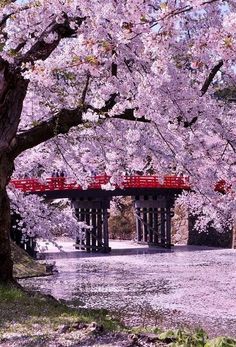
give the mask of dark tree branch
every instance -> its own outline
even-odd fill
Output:
[[[96,113],[101,117],[98,118],[103,119],[112,119],[114,118],[127,120],[132,121],[137,121],[146,123],[150,123],[150,120],[147,119],[143,116],[138,118],[134,116],[134,109],[126,109],[122,114],[111,116],[110,117],[108,113],[116,104],[116,97],[119,95],[116,93],[112,93],[114,94],[111,94],[109,99],[105,102],[105,106],[104,106],[101,108],[96,108],[90,105],[87,105],[87,108],[90,109]]]
[[[177,8],[166,14],[162,17],[156,20],[151,24],[151,28],[152,28],[159,24],[159,22],[182,14],[185,13],[192,11],[194,8],[194,7],[189,5],[185,5],[185,6],[178,8]],[[201,6],[204,6],[209,5],[220,1],[222,0],[210,0],[206,1],[203,1],[201,4]],[[155,10],[158,10],[160,8],[155,8]]]
[[[105,104],[106,105],[99,109],[94,107],[90,105],[87,105],[87,108],[92,110],[93,111],[98,114],[100,119],[112,119],[114,118],[127,120],[131,121],[135,121],[147,123],[150,123],[150,120],[147,119],[143,116],[138,118],[134,116],[134,109],[125,109],[125,110],[122,114],[111,116],[109,116],[108,112],[115,106],[116,102],[116,97],[119,96],[115,93],[112,93],[110,97],[105,103]]]
[[[117,64],[113,62],[111,68],[112,77],[113,76],[117,76]]]
[[[41,35],[38,40],[30,49],[27,53],[20,57],[15,60],[18,66],[24,63],[29,62],[33,62],[36,60],[46,60],[55,49],[63,38],[67,38],[71,37],[76,34],[76,29],[71,29],[70,24],[71,18],[68,18],[66,14],[64,14],[65,19],[64,23],[58,23],[54,20],[44,31]],[[57,35],[57,39],[50,43],[45,42],[45,38],[51,33],[55,33]],[[81,18],[79,17],[75,19],[77,25],[80,26],[86,18],[85,17]]]
[[[16,136],[14,143],[12,147],[12,154],[15,158],[20,154],[26,150],[34,147],[50,139],[55,137],[60,134],[66,134],[72,127],[80,125],[86,123],[82,118],[83,113],[90,107],[79,107],[73,110],[63,109],[56,115],[47,121],[42,122],[36,126]],[[127,109],[121,114],[111,117],[104,113],[101,118],[102,120],[107,119],[120,119],[130,121],[137,121],[147,123],[151,122],[144,117],[136,118],[132,109]]]
[[[112,93],[114,94],[111,94],[109,99],[105,101],[105,106],[101,107],[100,109],[96,108],[93,107],[89,105],[88,108],[93,110],[95,112],[99,114],[104,114],[108,112],[115,106],[116,102],[116,97],[119,95],[116,93]]]
[[[178,125],[183,124],[183,127],[186,128],[191,128],[191,126],[195,124],[197,122],[198,118],[197,116],[193,117],[190,121],[184,120],[184,117],[183,116],[179,116],[178,115],[177,120]],[[172,123],[173,125],[173,122],[169,122]]]
[[[203,96],[207,91],[215,76],[220,69],[223,65],[223,60],[220,60],[218,64],[214,66],[210,72],[209,76],[208,76],[203,85],[201,89],[201,96]]]
[[[0,22],[0,28],[5,26],[3,25],[5,25],[7,20],[12,16],[14,15],[19,11],[21,11],[26,10],[30,8],[27,4],[26,6],[21,7],[19,10],[15,11],[12,12],[3,16]],[[7,3],[2,5],[3,7],[7,5],[8,3],[12,3],[16,1],[17,0],[12,0],[7,2],[5,2]],[[0,3],[0,7],[1,9],[1,5]]]
[[[0,22],[0,27],[3,27],[6,23],[7,19],[11,17],[12,15],[12,13],[4,16],[3,16],[2,20]]]
[[[86,83],[85,82],[85,87],[82,93],[81,104],[84,105],[88,89],[89,86],[90,76],[91,78],[90,74],[87,74]]]
[[[16,136],[12,150],[13,156],[16,157],[24,151],[34,147],[60,134],[65,134],[74,126],[79,125],[83,123],[82,118],[83,111],[84,111],[82,107],[79,107],[73,110],[62,109],[59,113],[51,118],[47,121],[42,122],[36,126]]]
[[[144,116],[137,118],[134,115],[134,110],[132,109],[126,109],[122,114],[116,115],[115,115],[111,117],[108,115],[104,116],[107,118],[114,119],[121,119],[131,121],[135,121],[144,123],[148,123],[152,122],[150,120],[145,118]]]

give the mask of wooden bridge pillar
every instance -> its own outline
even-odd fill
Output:
[[[90,228],[84,228],[83,232],[84,236],[82,238],[81,236],[76,239],[76,248],[80,249],[84,249],[88,252],[97,252],[97,251],[106,253],[110,251],[109,243],[108,222],[109,215],[108,210],[110,207],[110,199],[90,198],[81,198],[72,201],[77,219],[81,222],[85,222]]]
[[[134,204],[135,206],[136,226],[137,240],[140,243],[146,243],[150,245],[168,248],[172,247],[171,246],[171,218],[173,214],[174,196],[164,195],[162,196],[136,196]]]

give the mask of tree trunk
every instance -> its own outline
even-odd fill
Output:
[[[10,204],[9,200],[5,187],[5,189],[0,189],[0,282],[4,282],[4,283],[13,281],[13,264],[11,256],[10,239],[10,225],[11,221],[10,212]]]
[[[10,208],[10,201],[6,189],[6,187],[9,182],[13,169],[14,162],[12,158],[8,155],[2,153],[0,156],[0,282],[4,282],[4,283],[13,281],[13,262],[11,257],[10,234],[11,221]]]
[[[10,213],[10,204],[6,189],[13,171],[14,161],[14,157],[12,153],[12,149],[20,120],[21,113],[25,96],[27,91],[28,81],[25,81],[19,72],[15,71],[11,65],[0,57],[0,282],[13,282],[13,263],[11,258],[10,235],[11,218]]]

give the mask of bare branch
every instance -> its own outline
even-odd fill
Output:
[[[220,60],[218,64],[214,66],[210,72],[209,76],[208,76],[203,85],[201,89],[201,96],[203,96],[207,91],[209,87],[215,76],[220,69],[223,65],[223,60]]]
[[[175,9],[168,13],[164,16],[156,20],[151,26],[152,27],[153,27],[160,23],[159,22],[173,17],[179,15],[183,13],[186,13],[191,11],[195,8],[193,6],[187,5],[186,6],[180,7]],[[207,0],[209,1],[204,1],[200,4],[203,6],[205,6],[219,1],[221,0]]]
[[[135,121],[145,123],[150,123],[151,121],[143,116],[138,118],[134,116],[134,110],[132,109],[127,109],[122,113],[123,114],[115,115],[111,117],[109,115],[105,115],[106,118],[114,119],[119,119],[131,121]]]
[[[81,104],[84,105],[88,89],[89,86],[90,76],[91,78],[90,74],[88,74],[86,80],[85,86],[83,91],[82,93]]]

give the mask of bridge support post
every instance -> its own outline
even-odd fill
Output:
[[[135,207],[136,225],[137,241],[141,243],[146,243],[151,246],[157,246],[161,247],[170,248],[171,246],[171,218],[173,213],[172,210],[174,203],[174,196],[170,195],[161,195],[159,196],[136,196],[134,203]]]
[[[136,210],[136,215],[137,213],[136,220],[136,229],[137,241],[140,242],[142,241],[142,230],[141,215],[140,208],[137,207]]]
[[[153,230],[154,228],[153,233],[153,244],[158,245],[160,243],[159,240],[159,227],[158,212],[158,208],[155,208],[154,206],[153,211]]]
[[[108,210],[110,207],[110,199],[90,198],[80,198],[72,201],[72,205],[74,206],[76,216],[78,221],[85,222],[89,228],[85,228],[81,231],[84,233],[84,237],[79,236],[76,240],[76,248],[81,249],[86,249],[87,252],[102,252],[106,253],[110,251],[109,243],[108,220],[109,217]]]

